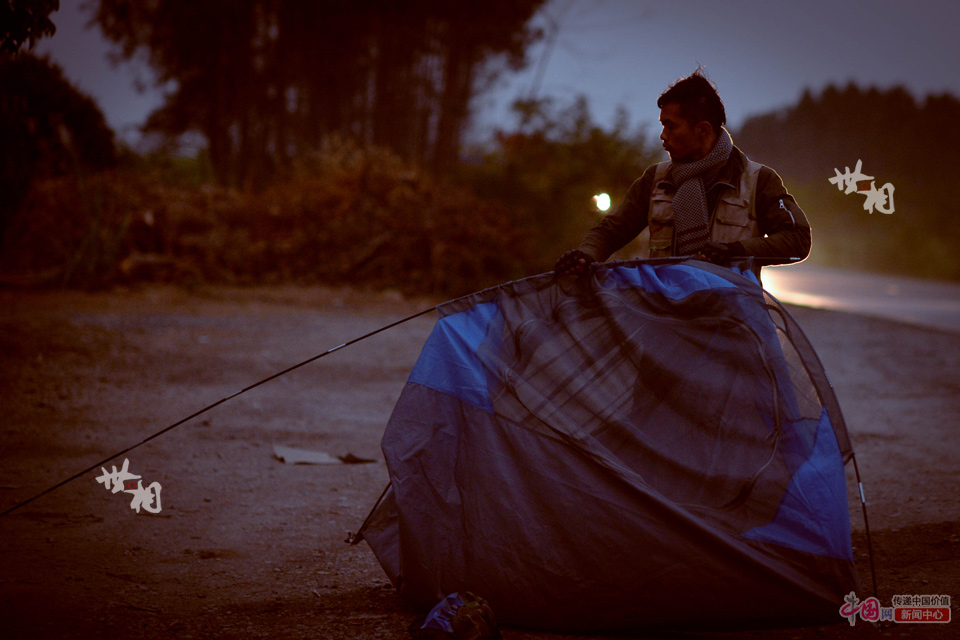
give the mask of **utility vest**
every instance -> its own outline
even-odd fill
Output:
[[[710,241],[728,244],[759,236],[755,207],[755,195],[761,164],[749,160],[741,173],[738,189],[732,190],[728,187],[722,187],[726,192],[721,195],[709,218]],[[667,183],[661,184],[671,164],[668,160],[657,165],[648,214],[649,254],[650,258],[675,256],[674,219],[672,204],[675,192],[666,190]]]

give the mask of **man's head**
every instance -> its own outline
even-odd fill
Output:
[[[726,120],[724,106],[713,84],[703,76],[698,68],[694,73],[673,83],[658,99],[657,104],[661,110],[660,119],[663,129],[660,137],[667,152],[673,161],[689,162],[701,159],[712,149]]]

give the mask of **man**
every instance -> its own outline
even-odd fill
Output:
[[[785,188],[778,174],[770,168],[751,161],[734,145],[725,127],[725,109],[714,85],[702,75],[699,68],[690,76],[676,81],[657,99],[663,130],[660,137],[671,161],[650,166],[630,188],[621,204],[586,235],[578,248],[567,252],[556,262],[555,271],[558,275],[580,275],[595,261],[604,261],[649,226],[649,257],[691,256],[725,266],[734,257],[757,256],[765,264],[787,263],[809,255],[811,240],[810,227],[805,215]],[[754,271],[759,279],[759,265]]]

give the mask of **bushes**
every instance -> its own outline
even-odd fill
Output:
[[[584,100],[557,114],[544,104],[527,105],[527,117],[516,134],[500,133],[493,147],[453,174],[459,183],[441,183],[381,148],[362,147],[332,136],[314,153],[298,157],[259,192],[241,192],[205,183],[211,173],[205,160],[123,154],[121,167],[103,170],[77,162],[72,173],[49,174],[34,181],[0,245],[0,282],[90,288],[140,280],[248,284],[289,282],[399,289],[407,293],[459,295],[549,269],[558,255],[575,244],[598,217],[590,196],[605,190],[619,198],[652,156],[642,131],[628,132],[625,115],[612,131],[603,131],[591,122]]]
[[[321,151],[296,164],[289,178],[273,186],[254,202],[255,216],[264,221],[260,237],[249,238],[252,245],[268,246],[277,253],[275,265],[263,263],[260,270],[267,272],[274,266],[282,269],[275,275],[282,279],[302,277],[324,282],[362,282],[381,287],[390,286],[404,290],[451,294],[467,292],[524,274],[525,256],[522,239],[514,232],[505,209],[479,199],[467,188],[441,185],[380,149],[363,150],[333,138]]]
[[[398,288],[407,293],[462,294],[527,274],[529,261],[524,244],[503,206],[481,200],[468,188],[442,185],[383,150],[362,148],[333,138],[320,151],[298,162],[261,194],[244,194],[213,186],[190,186],[167,178],[162,172],[127,167],[82,177],[56,177],[36,182],[22,211],[8,231],[0,256],[0,272],[11,280],[92,288],[130,280],[201,281],[246,284],[284,282],[339,284]]]

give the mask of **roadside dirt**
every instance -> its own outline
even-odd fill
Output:
[[[129,494],[106,491],[94,470],[0,519],[0,638],[403,638],[416,615],[403,607],[367,545],[349,546],[343,540],[358,528],[388,479],[378,445],[385,423],[434,320],[431,313],[342,350],[246,393],[110,462],[108,469],[129,459],[129,471],[163,487],[159,514],[131,510]],[[399,295],[299,288],[182,290],[151,288],[100,293],[0,291],[0,512],[268,375],[436,303],[403,300]],[[862,622],[827,627],[727,634],[654,634],[645,637],[698,638],[954,638],[960,635],[960,440],[960,336],[840,313],[790,308],[821,355],[844,409],[866,489],[881,605],[889,607],[894,594],[940,594],[953,596],[951,624],[901,624],[881,631]],[[307,466],[282,464],[272,453],[275,444],[375,459],[373,464]],[[871,579],[859,500],[850,489],[855,554],[866,598]],[[560,636],[506,629],[507,640],[557,640]]]

